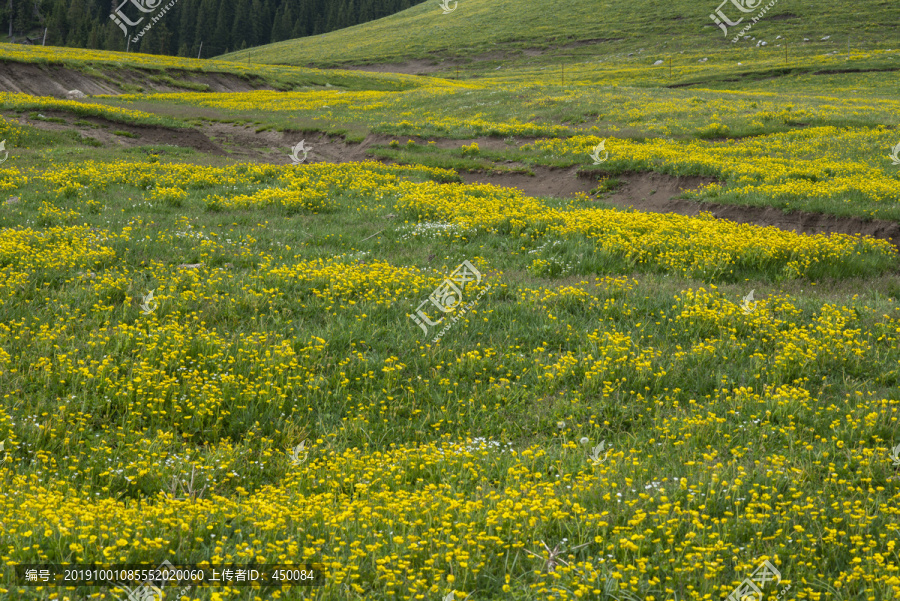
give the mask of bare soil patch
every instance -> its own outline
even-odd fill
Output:
[[[780,229],[804,234],[837,233],[868,236],[889,241],[900,250],[900,226],[897,222],[882,220],[865,220],[853,217],[844,217],[801,211],[788,212],[772,207],[766,207],[735,205],[725,205],[714,203],[699,203],[689,200],[678,200],[672,199],[668,212],[684,215],[695,215],[702,211],[711,213],[717,218],[743,223],[776,227]],[[635,208],[641,210],[651,210],[636,205]]]
[[[621,208],[632,208],[643,211],[678,214],[688,216],[695,216],[702,212],[707,212],[718,218],[743,223],[777,227],[784,230],[807,234],[831,233],[858,234],[890,241],[894,246],[900,248],[900,223],[883,220],[867,220],[851,217],[844,217],[800,211],[786,212],[778,208],[698,202],[693,200],[675,198],[687,190],[693,190],[715,182],[713,178],[695,177],[675,177],[657,173],[639,173],[616,176],[626,184],[613,193],[602,197],[602,201]]]
[[[831,233],[858,234],[890,241],[894,246],[900,248],[900,223],[882,220],[867,220],[799,211],[788,213],[776,208],[711,203],[676,198],[689,190],[695,190],[716,181],[712,178],[695,176],[679,177],[656,173],[636,173],[615,176],[626,183],[617,190],[600,198],[602,202],[621,208],[631,208],[641,211],[695,216],[702,212],[711,213],[714,217],[742,223],[776,227],[783,230],[807,234]],[[535,176],[515,173],[461,173],[460,177],[467,183],[489,183],[499,186],[519,188],[528,196],[572,197],[579,193],[588,193],[597,187],[597,182],[588,174],[580,174],[577,167],[562,169],[532,167]]]
[[[291,149],[302,139],[310,149],[304,163],[339,163],[373,160],[368,151],[374,145],[383,145],[406,137],[371,133],[360,143],[347,142],[344,137],[316,132],[299,132],[259,131],[253,126],[213,122],[196,129],[175,129],[117,123],[95,117],[77,117],[65,112],[47,110],[42,115],[64,119],[65,123],[32,120],[23,115],[5,114],[6,119],[50,131],[75,131],[106,146],[132,147],[150,145],[169,145],[193,148],[198,151],[243,161],[276,164],[292,164]],[[718,218],[809,234],[826,233],[858,234],[887,240],[900,249],[900,223],[881,220],[867,220],[805,212],[785,212],[777,208],[717,204],[678,198],[685,190],[694,190],[714,182],[712,178],[692,176],[677,177],[656,173],[633,173],[615,176],[625,183],[613,192],[600,198],[605,203],[618,207],[653,212],[694,216],[704,211]],[[509,172],[460,172],[460,178],[466,183],[484,183],[520,189],[527,196],[569,198],[597,189],[596,174],[580,173],[580,167],[558,168],[531,166],[532,174]],[[442,148],[457,148],[477,142],[480,148],[497,150],[532,142],[531,138],[515,138],[512,145],[499,138],[482,137],[468,140],[435,139],[436,145]],[[426,138],[412,137],[418,143],[428,142]],[[117,135],[113,132],[127,132],[130,136]]]
[[[154,145],[168,145],[193,148],[201,152],[223,156],[226,152],[202,133],[194,129],[175,129],[156,126],[142,126],[113,122],[103,118],[75,116],[63,111],[44,110],[39,113],[47,117],[63,119],[65,123],[31,119],[24,115],[12,114],[3,115],[8,120],[26,124],[45,131],[66,132],[77,132],[84,138],[90,138],[99,142],[105,147],[130,147]],[[75,124],[76,120],[91,125]],[[121,135],[114,132],[124,132],[131,135]]]
[[[713,178],[693,177],[676,177],[655,173],[642,173],[616,176],[626,183],[614,193],[603,197],[601,201],[623,208],[633,207],[639,210],[654,212],[677,212],[687,210],[674,198],[686,190],[692,190],[713,182]],[[529,168],[535,175],[520,173],[459,173],[465,183],[488,183],[500,186],[518,188],[529,196],[547,196],[561,198],[569,198],[582,193],[586,194],[598,187],[598,183],[591,174],[581,173],[580,167],[556,168],[533,166]],[[698,206],[696,202],[684,201]]]
[[[402,144],[407,140],[411,139],[418,144],[426,144],[433,141],[436,147],[442,149],[459,149],[464,145],[469,146],[476,142],[480,150],[500,151],[505,150],[515,149],[525,144],[531,144],[539,138],[533,137],[517,137],[513,138],[483,137],[468,139],[432,138],[425,138],[418,136],[386,136],[387,144],[390,140],[395,139]]]
[[[379,134],[370,134],[360,143],[347,142],[343,136],[331,135],[320,132],[283,132],[271,130],[256,132],[256,127],[223,123],[211,123],[203,125],[202,130],[205,135],[237,159],[274,164],[291,164],[293,161],[290,155],[292,148],[302,140],[309,149],[305,163],[315,163],[320,162],[339,163],[374,160],[367,152],[371,146],[377,144],[387,144],[396,137]]]
[[[693,176],[679,177],[652,172],[619,175],[613,177],[625,183],[613,192],[604,196],[601,200],[612,205],[624,208],[633,206],[637,209],[644,211],[659,212],[667,212],[697,215],[699,209],[692,213],[684,213],[687,209],[683,202],[687,202],[692,206],[700,206],[694,201],[679,201],[674,198],[689,190],[694,190],[717,181],[713,178]]]
[[[466,183],[486,183],[504,187],[516,188],[522,191],[526,196],[568,198],[580,193],[587,193],[592,189],[597,187],[597,183],[590,178],[578,176],[578,168],[574,167],[563,169],[532,167],[535,176],[521,173],[472,173],[464,172],[460,173],[460,178]]]
[[[290,151],[299,141],[304,141],[306,146],[311,148],[304,163],[326,162],[337,163],[376,160],[369,152],[373,145],[386,145],[395,140],[404,145],[410,139],[422,146],[432,140],[439,149],[458,149],[462,146],[477,143],[481,150],[501,150],[515,148],[526,143],[532,143],[535,138],[516,138],[509,143],[504,139],[489,137],[461,140],[412,136],[396,136],[384,134],[370,133],[360,143],[348,142],[344,136],[326,134],[321,132],[257,131],[255,126],[215,122],[204,124],[201,129],[206,136],[224,149],[231,155],[246,160],[261,161],[274,164],[291,164]]]
[[[198,85],[205,85],[210,92],[241,92],[259,89],[275,89],[258,79],[246,79],[229,73],[207,73],[178,70],[148,71],[125,68],[121,69],[100,69],[101,75],[91,75],[60,65],[44,65],[32,63],[0,62],[0,91],[25,93],[33,95],[65,98],[68,91],[76,89],[88,95],[110,94],[115,95],[130,92],[125,88],[136,86],[147,92],[181,92],[190,91]],[[167,76],[171,81],[153,81],[154,77]],[[184,82],[184,86],[174,85],[170,82]]]
[[[61,67],[26,63],[2,62],[0,66],[0,91],[24,93],[40,96],[48,96],[65,97],[69,90],[78,89],[88,95],[109,94],[117,94],[122,93],[118,87],[97,77],[91,77],[77,71]]]
[[[372,160],[366,151],[374,144],[387,144],[396,137],[379,134],[370,134],[360,143],[347,142],[342,136],[332,136],[319,132],[281,132],[272,130],[260,131],[254,126],[214,122],[204,124],[197,128],[183,129],[125,124],[96,117],[80,117],[64,111],[42,110],[38,114],[62,120],[66,123],[30,118],[26,115],[8,112],[4,114],[5,119],[46,131],[63,132],[76,132],[84,138],[91,138],[106,147],[125,148],[154,145],[169,145],[194,149],[198,151],[219,156],[229,156],[239,161],[258,162],[273,164],[292,164],[291,149],[303,139],[307,147],[313,146],[304,163],[326,162],[339,163]]]

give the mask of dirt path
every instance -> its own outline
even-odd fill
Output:
[[[338,163],[374,160],[369,151],[373,145],[386,145],[392,140],[406,141],[407,137],[371,133],[360,143],[347,142],[343,137],[317,133],[258,131],[252,126],[209,122],[196,129],[181,130],[120,124],[93,117],[79,118],[61,111],[44,111],[45,116],[63,119],[65,123],[29,119],[23,115],[7,114],[8,119],[52,131],[75,131],[106,146],[132,147],[150,145],[170,145],[193,148],[198,151],[241,161],[275,164],[291,164],[290,149],[302,140],[311,148],[305,163]],[[637,173],[616,176],[625,183],[615,191],[600,198],[605,204],[644,211],[694,216],[704,210],[718,218],[809,234],[824,233],[860,234],[890,241],[900,249],[900,223],[803,212],[786,213],[776,208],[703,203],[678,198],[684,191],[697,189],[715,180],[702,177],[677,177],[656,173]],[[484,183],[521,189],[527,196],[569,198],[581,193],[587,194],[598,185],[593,177],[579,173],[579,166],[562,169],[532,166],[533,175],[505,172],[459,173],[464,183]],[[443,148],[457,148],[477,142],[480,148],[497,150],[509,147],[506,140],[495,138],[478,138],[469,140],[436,139],[436,146]],[[516,146],[532,142],[533,138],[517,138],[511,142]],[[427,140],[412,136],[419,144]],[[125,132],[130,135],[123,136],[113,132]]]

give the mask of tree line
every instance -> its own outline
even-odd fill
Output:
[[[105,50],[127,50],[146,53],[192,57],[208,57],[280,41],[324,33],[377,19],[403,10],[427,0],[174,0],[102,0],[0,0],[0,24],[8,25],[10,41]],[[172,6],[135,42],[130,42],[160,9],[168,4]],[[109,17],[117,9],[131,22],[142,21],[135,26],[120,26]],[[129,29],[127,38],[123,27]]]

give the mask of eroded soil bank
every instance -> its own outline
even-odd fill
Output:
[[[113,123],[101,118],[79,118],[61,111],[45,111],[44,115],[63,119],[65,123],[29,119],[25,115],[7,114],[5,118],[46,130],[73,130],[106,146],[130,147],[165,144],[192,148],[201,152],[234,158],[241,161],[291,164],[290,149],[302,139],[311,147],[307,162],[340,163],[373,159],[369,151],[372,146],[387,144],[396,137],[383,134],[370,134],[360,143],[347,142],[343,137],[317,133],[258,131],[254,127],[220,122],[208,122],[197,128],[184,130]],[[615,176],[623,183],[616,190],[601,197],[602,202],[618,207],[644,211],[694,216],[703,211],[722,219],[809,234],[828,233],[858,234],[888,240],[900,249],[900,224],[890,221],[853,218],[806,212],[785,212],[777,208],[706,203],[677,198],[686,190],[693,190],[713,182],[710,177],[678,177],[657,173],[634,173]],[[461,172],[460,177],[465,183],[484,183],[521,189],[527,196],[569,198],[581,193],[588,194],[598,186],[594,178],[579,173],[578,166],[562,169],[532,166],[533,175],[510,172]],[[455,148],[477,142],[481,148],[503,148],[507,142],[493,138],[476,138],[469,140],[436,140],[438,147]],[[533,138],[516,139],[515,144],[531,143]],[[133,137],[117,135],[116,131],[129,133]]]

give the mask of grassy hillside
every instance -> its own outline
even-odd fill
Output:
[[[575,0],[460,0],[452,13],[444,14],[436,0],[379,20],[323,35],[287,41],[252,49],[253,61],[265,63],[333,65],[344,63],[374,63],[426,58],[438,60],[449,57],[465,57],[492,52],[551,47],[586,40],[599,42],[594,52],[609,53],[667,47],[671,48],[720,50],[731,46],[730,38],[741,28],[730,28],[728,39],[708,16],[719,7],[716,0],[658,2],[651,0],[638,0],[626,3],[609,0],[586,2]],[[754,27],[750,35],[772,39],[780,35],[800,44],[804,38],[816,40],[830,34],[830,44],[846,43],[848,35],[873,47],[897,47],[897,25],[900,21],[900,4],[886,0],[822,2],[807,0],[783,0],[775,5]],[[247,50],[223,56],[230,60],[246,60]],[[740,13],[730,4],[722,9],[734,20]],[[754,10],[741,25],[746,25]]]
[[[347,89],[388,90],[408,89],[424,85],[429,82],[418,77],[399,74],[360,73],[351,71],[311,69],[277,65],[262,65],[255,62],[255,57],[244,56],[241,62],[206,60],[123,52],[76,49],[50,46],[46,47],[0,43],[0,63],[3,67],[2,91],[19,91],[9,89],[18,70],[31,79],[44,76],[54,80],[61,79],[58,71],[62,69],[125,91],[143,91],[143,87],[153,89],[155,84],[166,84],[175,89],[208,90],[211,86],[191,81],[198,76],[227,75],[256,85],[285,90],[328,85]],[[40,67],[45,73],[24,70],[23,65]],[[69,85],[74,87],[80,83],[76,81]],[[51,92],[38,92],[50,96]]]
[[[635,7],[494,3],[463,0],[450,16],[425,5],[396,18],[397,27],[353,38],[326,36],[319,52],[346,60],[398,60],[444,43],[439,55],[476,57],[457,80],[438,78],[54,49],[0,49],[0,90],[13,71],[47,79],[58,69],[145,88],[70,100],[19,93],[0,93],[0,436],[0,601],[124,598],[137,579],[48,589],[11,576],[11,566],[30,563],[207,564],[312,564],[322,586],[268,590],[159,581],[169,601],[307,600],[716,601],[752,579],[771,601],[888,601],[900,598],[897,515],[900,511],[900,92],[896,38],[840,7],[780,0],[796,17],[763,20],[752,31],[772,43],[724,42],[707,26],[709,5],[670,17],[661,3],[648,12]],[[267,78],[271,89],[196,89],[211,72],[216,79]],[[618,36],[620,41],[562,47],[565,27],[583,37]],[[401,21],[411,15],[446,28],[430,37]],[[897,23],[895,8],[866,1],[883,24]],[[160,81],[181,81],[190,92],[147,93]],[[863,34],[844,55],[851,26]],[[515,59],[511,48],[545,45]]]
[[[239,564],[312,563],[321,575],[322,587],[269,595],[233,586],[165,586],[182,601],[269,599],[332,601],[463,599],[650,601],[722,599],[767,560],[780,571],[766,589],[799,601],[891,599],[899,593],[895,547],[900,488],[890,454],[896,442],[900,316],[897,254],[886,243],[840,236],[815,237],[709,219],[608,210],[589,200],[533,199],[509,189],[454,183],[455,174],[437,169],[362,163],[204,165],[205,157],[106,152],[84,157],[57,153],[61,141],[6,128],[13,154],[1,174],[9,198],[0,212],[0,485],[0,558],[4,563]],[[438,320],[428,298],[465,260],[479,270],[451,317],[423,332],[409,317],[420,310]],[[124,598],[121,586],[81,586],[57,596],[8,577],[0,585],[1,601]],[[34,146],[34,161],[18,160],[23,145]]]

